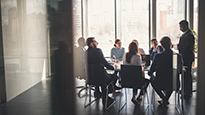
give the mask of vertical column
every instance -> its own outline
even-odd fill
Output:
[[[4,54],[3,43],[2,28],[2,16],[0,11],[0,103],[5,103],[6,101],[6,94],[5,79],[5,73],[4,58]],[[1,1],[0,3],[0,9],[1,7]]]
[[[188,0],[187,3],[187,19],[190,25],[189,25],[191,29],[193,29],[194,19],[194,1],[192,0]]]
[[[205,104],[205,97],[204,99],[205,95],[205,90],[204,92],[205,84],[205,70],[204,72],[205,64],[205,54],[203,50],[205,49],[205,44],[204,46],[205,41],[205,37],[204,39],[205,34],[204,29],[205,31],[205,20],[204,22],[205,18],[204,11],[205,9],[204,4],[205,6],[205,1],[203,0],[199,0],[199,16],[198,20],[199,18],[198,25],[199,25],[198,28],[198,71],[197,78],[198,76],[197,87],[197,102],[196,111],[196,115],[204,115],[205,113],[205,108],[204,110]]]
[[[117,19],[117,2],[118,1],[114,0],[114,8],[115,22],[115,39],[119,38],[118,37],[118,36],[117,32],[118,34],[117,30],[118,32],[117,24],[118,26]]]
[[[156,20],[157,14],[156,10],[157,6],[156,7],[157,3],[156,4],[157,0],[152,0],[152,38],[155,37],[156,37],[156,29],[157,21]]]
[[[62,0],[57,2],[58,8],[57,16],[58,14],[57,20],[58,28],[57,26],[58,31],[57,36],[57,43],[54,43],[57,47],[54,52],[53,55],[54,62],[52,63],[55,67],[55,73],[51,80],[52,82],[51,88],[52,96],[51,101],[52,99],[52,114],[54,115],[58,114],[61,115],[66,114],[75,115],[75,106],[76,108],[75,100],[76,98],[74,85],[75,87],[75,82],[73,72],[73,38],[73,8],[72,10],[73,2],[72,0]]]

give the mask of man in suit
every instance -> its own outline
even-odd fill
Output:
[[[159,53],[163,51],[163,49],[159,44],[158,46],[158,42],[157,39],[153,38],[151,41],[152,49],[151,47],[149,51],[150,57],[150,59],[153,60],[154,55],[157,53]]]
[[[188,26],[188,22],[185,20],[183,20],[179,22],[179,25],[180,29],[183,33],[181,37],[180,38],[178,46],[179,53],[181,53],[183,57],[184,65],[185,67],[186,65],[186,70],[184,74],[184,84],[185,82],[184,89],[184,93],[185,93],[184,97],[186,98],[190,98],[192,95],[192,76],[191,71],[192,67],[192,63],[194,60],[194,46],[195,38],[192,32],[189,28]]]
[[[86,41],[88,46],[88,50],[86,51],[87,55],[87,64],[91,64],[102,65],[108,69],[113,70],[114,70],[114,67],[105,60],[107,59],[105,59],[101,49],[99,48],[97,48],[98,43],[95,39],[94,37],[90,37],[86,39],[88,40]],[[115,84],[118,78],[116,74],[117,73],[111,74],[109,74],[105,71],[107,82],[114,81],[114,86],[115,90],[119,90],[120,88],[121,87],[117,87]],[[101,86],[102,94],[103,106],[105,103],[106,90],[105,86]],[[100,89],[99,91],[99,86],[97,86],[95,90],[95,93],[94,94],[98,96],[101,94]],[[112,100],[110,97],[108,101]]]
[[[169,100],[170,97],[173,90],[173,52],[171,49],[172,44],[170,39],[167,35],[160,40],[161,45],[164,50],[163,52],[159,53],[156,54],[153,59],[153,62],[147,75],[154,76],[153,74],[156,70],[156,77],[151,82],[152,87],[154,88],[156,92],[160,97],[163,100],[159,101],[158,101],[160,105],[165,105],[165,106],[169,104],[168,100]],[[181,62],[182,62],[181,58],[179,58]]]

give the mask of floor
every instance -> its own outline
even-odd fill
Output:
[[[171,103],[166,107],[161,107],[157,102],[159,99],[155,92],[154,96],[155,98],[154,104],[151,103],[152,91],[152,87],[150,86],[148,87],[148,91],[147,93],[149,97],[148,102],[145,98],[144,105],[144,107],[143,107],[142,103],[140,106],[135,106],[131,101],[132,94],[132,90],[131,89],[127,89],[127,103],[124,107],[120,112],[118,111],[119,107],[120,98],[121,96],[121,103],[126,102],[124,101],[125,93],[123,89],[122,92],[116,92],[115,95],[116,99],[116,103],[110,108],[107,110],[103,110],[102,100],[100,99],[93,103],[89,106],[85,108],[84,107],[84,102],[86,94],[84,90],[78,95],[79,88],[76,89],[76,115],[117,115],[115,114],[122,115],[139,115],[143,113],[143,108],[149,106],[148,107],[144,114],[147,115],[176,115],[180,114],[177,111],[175,104],[175,93],[172,93],[172,95],[169,101]],[[1,104],[0,107],[0,115],[52,115],[56,112],[51,99],[51,81],[48,77],[48,79],[41,82],[31,88],[13,99],[5,104]],[[193,92],[193,97],[189,100],[184,100],[184,115],[195,115],[196,96],[196,92]],[[80,85],[84,84],[84,80],[78,80],[77,78],[76,82],[76,86],[80,86]],[[68,113],[64,113],[62,114],[68,115],[70,115],[69,111]],[[195,81],[193,87],[196,88],[196,83]],[[94,94],[92,93],[91,95],[93,100],[94,99],[92,95]]]

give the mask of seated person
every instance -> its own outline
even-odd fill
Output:
[[[74,73],[77,78],[84,79],[86,78],[85,69],[85,62],[84,57],[86,49],[85,48],[86,45],[85,40],[83,37],[80,37],[78,40],[78,44],[80,45],[73,50],[75,50],[74,54],[75,56],[74,60],[74,64],[75,70],[74,68],[75,72]]]
[[[164,51],[155,55],[153,59],[153,62],[147,75],[154,76],[153,74],[156,70],[156,76],[151,82],[151,84],[153,88],[160,97],[162,100],[157,102],[161,105],[165,106],[169,104],[169,102],[168,101],[172,93],[173,89],[173,52],[171,49],[172,44],[170,39],[167,35],[160,40],[160,42],[161,44],[164,50]],[[180,57],[179,59],[181,59]]]
[[[135,39],[133,39],[132,42],[135,42],[137,44],[139,52],[139,54],[145,54],[144,50],[141,48],[139,48],[139,44],[137,40]]]
[[[129,49],[128,47],[129,51],[125,54],[124,53],[123,60],[123,64],[137,65],[140,66],[142,65],[141,55],[138,53],[138,47],[136,43],[135,42],[131,42],[129,45]],[[147,80],[146,79],[144,83],[145,85],[145,89],[143,89],[142,88],[140,93],[137,98],[136,100],[137,90],[138,89],[133,88],[133,96],[131,100],[135,105],[138,105],[139,103],[139,99],[140,101],[142,97],[141,97],[143,94],[143,90],[145,90],[147,88],[149,81]]]
[[[125,51],[124,47],[121,47],[121,43],[122,44],[120,39],[115,39],[115,43],[113,48],[111,50],[111,61],[116,63],[120,63],[118,62],[122,61],[122,58],[125,52]],[[118,78],[119,83],[121,83],[120,80],[121,82],[121,78],[120,73],[119,71]]]
[[[150,59],[153,60],[154,55],[157,53],[159,53],[163,51],[163,49],[159,44],[158,46],[158,42],[157,39],[153,38],[151,41],[152,49],[151,47],[149,51],[150,57]]]
[[[105,60],[107,59],[105,59],[103,54],[100,48],[97,48],[98,43],[97,42],[94,37],[90,37],[86,39],[88,40],[86,41],[88,46],[88,50],[86,51],[87,57],[87,64],[91,64],[102,65],[108,69],[113,70],[114,70],[114,67]],[[96,86],[94,94],[97,97],[101,96],[101,94],[102,94],[102,97],[103,105],[105,105],[106,89],[106,87],[105,86],[101,86],[102,93],[100,91],[99,88],[99,86]],[[107,82],[114,81],[114,89],[117,90],[121,89],[121,88],[116,86],[115,84],[117,79],[117,77],[116,73],[112,74],[108,74],[105,70],[106,78]],[[108,101],[113,101],[113,99],[111,98],[109,98]]]
[[[119,39],[115,39],[115,43],[113,48],[111,50],[111,59],[113,62],[118,63],[120,61],[122,61],[122,58],[124,54],[125,50],[122,46],[121,48],[121,40]]]

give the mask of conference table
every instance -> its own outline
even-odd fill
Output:
[[[179,97],[179,92],[176,92],[175,90],[175,107],[177,111],[178,113],[179,111],[179,114],[183,113],[184,109],[184,100],[183,102],[184,98],[184,76],[185,68],[187,67],[183,66],[183,71],[181,75],[181,81],[180,79],[181,89],[181,93],[180,91],[181,97]],[[106,71],[110,74],[112,74],[116,71],[121,71],[121,66],[123,63],[122,61],[118,62],[120,63],[108,62],[115,67],[115,70],[107,70],[106,68]],[[147,67],[142,70],[146,72],[150,71],[149,70],[149,67]],[[152,98],[152,102],[153,108],[155,108],[154,105],[155,105],[154,103],[155,99],[153,98]],[[178,93],[178,104],[176,101],[176,93]],[[147,79],[150,79],[151,77],[147,75],[145,75],[146,80]],[[155,97],[154,94],[154,89],[152,92],[152,97]],[[175,68],[173,68],[173,72],[175,72],[178,70]],[[173,76],[174,78],[175,81],[176,76]],[[179,100],[180,98],[181,102],[180,104]],[[176,89],[175,87],[174,89]],[[153,110],[154,112],[154,109]]]

